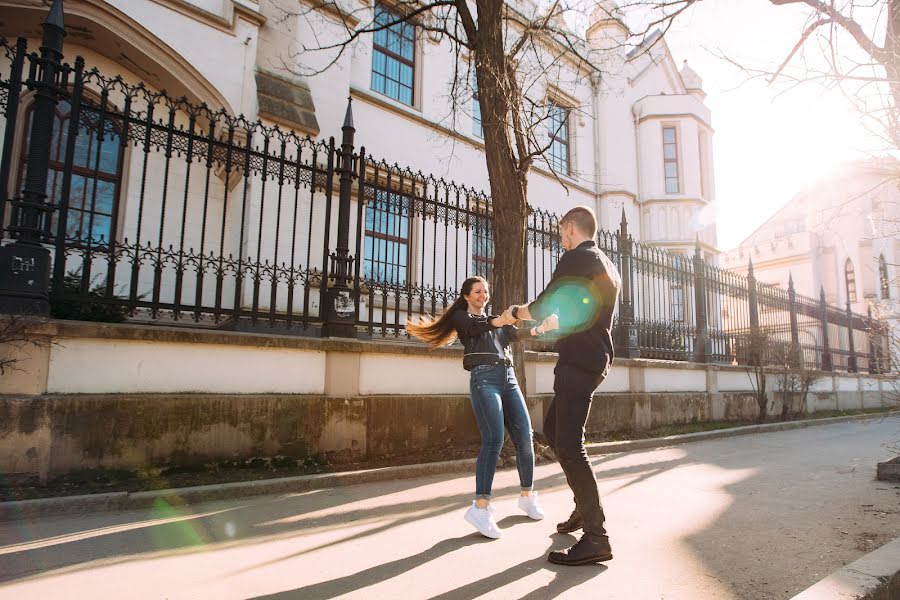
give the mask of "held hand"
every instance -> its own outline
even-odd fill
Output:
[[[540,328],[543,332],[559,329],[559,322],[558,315],[552,314],[542,321]]]
[[[498,317],[497,322],[501,325],[510,325],[515,323],[516,319],[512,316],[511,312],[511,308],[508,308]]]

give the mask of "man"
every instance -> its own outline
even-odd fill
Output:
[[[542,320],[555,312],[559,317],[558,361],[555,369],[554,396],[545,419],[544,433],[557,456],[573,493],[576,507],[569,519],[557,525],[557,532],[568,533],[583,528],[584,536],[567,551],[550,553],[549,561],[564,565],[580,565],[612,560],[612,552],[604,525],[605,519],[599,496],[595,477],[584,446],[585,427],[594,391],[606,376],[613,359],[612,322],[621,282],[618,269],[596,245],[597,221],[594,213],[589,207],[579,206],[567,212],[559,222],[562,245],[565,250],[546,289],[531,303],[513,308],[513,315],[521,319]]]

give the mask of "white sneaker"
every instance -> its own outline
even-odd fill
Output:
[[[537,492],[533,491],[528,496],[520,496],[518,500],[518,507],[523,511],[533,520],[542,520],[545,515],[537,500]]]
[[[471,507],[466,512],[464,516],[465,520],[472,525],[483,535],[490,538],[499,539],[502,535],[494,520],[492,512],[487,508],[482,509],[477,507],[473,500]]]

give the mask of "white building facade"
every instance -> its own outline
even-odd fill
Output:
[[[451,115],[448,95],[455,58],[448,45],[414,26],[380,36],[364,35],[321,75],[302,77],[295,74],[316,69],[334,57],[325,53],[298,52],[303,47],[326,45],[347,35],[340,14],[314,10],[300,2],[294,15],[282,13],[283,3],[246,0],[69,0],[64,3],[67,28],[66,57],[84,56],[88,67],[96,67],[107,76],[120,75],[126,80],[213,107],[320,138],[338,137],[348,95],[353,98],[358,144],[391,162],[479,189],[489,189],[475,106],[462,106],[457,115]],[[650,39],[644,48],[614,50],[605,63],[609,72],[593,71],[563,60],[555,84],[528,91],[534,101],[558,106],[561,126],[548,162],[538,161],[529,180],[529,203],[560,214],[575,204],[586,204],[597,209],[603,229],[617,229],[624,208],[632,233],[641,240],[680,249],[691,248],[698,233],[707,252],[714,253],[716,242],[714,226],[699,226],[701,209],[715,200],[711,119],[698,76],[688,67],[678,69],[663,40]],[[11,39],[24,34],[36,49],[46,5],[35,0],[3,0],[3,35]],[[608,15],[615,5],[606,1],[593,14],[585,43],[595,49],[626,38],[625,26]],[[538,9],[525,0],[514,6],[526,15]],[[405,35],[409,41],[400,55],[389,51]],[[387,3],[370,5],[390,15],[391,5]],[[567,189],[551,173],[550,162]]]
[[[900,297],[896,270],[900,254],[900,193],[897,183],[898,165],[891,160],[868,160],[847,164],[830,176],[800,192],[736,248],[724,252],[720,257],[722,267],[746,274],[751,260],[756,280],[787,290],[790,277],[798,294],[819,298],[823,290],[827,303],[843,308],[849,303],[854,312],[865,315],[870,305],[882,305]]]

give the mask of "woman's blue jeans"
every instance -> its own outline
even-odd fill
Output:
[[[532,426],[525,402],[512,367],[500,365],[478,365],[471,370],[470,385],[470,396],[475,417],[480,430],[482,443],[476,464],[476,497],[490,498],[496,466],[503,443],[505,426],[517,451],[517,466],[522,490],[531,490],[533,483],[534,459],[532,440]]]

